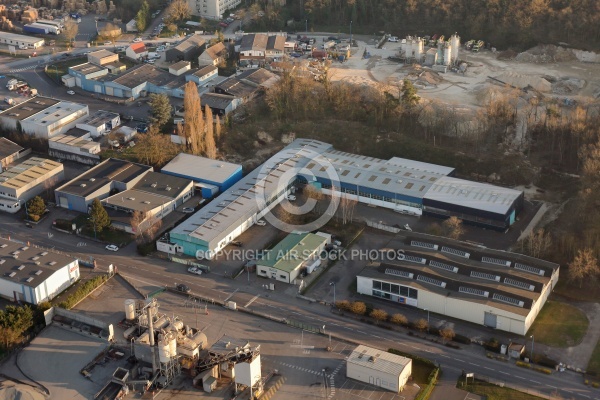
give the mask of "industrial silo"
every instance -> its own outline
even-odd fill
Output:
[[[460,44],[460,37],[459,37],[456,32],[455,34],[451,36],[450,40],[451,48],[451,55],[452,63],[456,63],[458,59]]]
[[[420,37],[418,37],[416,41],[415,52],[415,58],[420,61],[424,53],[424,42],[422,38]]]
[[[163,340],[158,342],[158,351],[159,359],[160,363],[167,363],[171,361],[170,345],[168,341]]]
[[[171,357],[175,357],[177,353],[177,334],[172,331],[167,334],[165,338],[165,342],[168,342],[169,346],[170,355]]]
[[[124,301],[125,313],[125,317],[126,319],[131,321],[131,320],[135,319],[135,307],[136,301],[132,299],[127,299]]]
[[[444,50],[443,65],[449,66],[451,63],[451,56],[452,52],[451,45],[448,41],[444,45]]]

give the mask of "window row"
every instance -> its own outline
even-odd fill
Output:
[[[400,285],[374,280],[373,281],[373,289],[375,289],[409,298],[417,299],[418,290],[408,287]],[[383,297],[388,299],[389,297]]]

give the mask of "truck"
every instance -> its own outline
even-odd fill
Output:
[[[17,83],[19,81],[16,79],[9,79],[11,80],[7,81],[6,88],[8,88],[12,85]]]
[[[9,105],[14,105],[14,101],[13,98],[9,97],[5,97],[4,101]]]
[[[482,47],[483,49],[484,43],[482,40],[479,40],[473,45],[472,50],[474,52],[479,52],[479,51]]]
[[[48,30],[47,27],[42,27],[31,25],[26,25],[23,27],[23,31],[28,33],[37,34],[48,34]]]
[[[336,42],[332,40],[327,42],[322,45],[322,49],[327,50],[335,46],[336,44]]]
[[[31,26],[39,28],[46,29],[48,33],[59,35],[61,32],[60,28],[54,25],[50,25],[36,22],[28,25]]]
[[[18,81],[7,86],[8,90],[10,91],[14,91],[25,86],[27,86],[27,83],[23,81]]]

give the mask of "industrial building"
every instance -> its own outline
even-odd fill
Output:
[[[281,35],[268,35],[260,33],[250,33],[242,36],[239,46],[236,50],[239,52],[239,64],[241,68],[248,67],[254,68],[264,66],[267,62],[278,61],[284,55],[285,41],[286,37]]]
[[[99,142],[95,142],[90,139],[90,133],[85,131],[86,134],[82,136],[60,135],[55,136],[49,140],[48,144],[49,148],[49,155],[57,158],[80,162],[85,164],[94,165],[99,163],[101,147]],[[72,132],[74,130],[71,130],[66,133]]]
[[[309,184],[328,195],[334,191],[341,196],[374,206],[382,207],[414,215],[457,216],[470,223],[503,231],[510,227],[523,205],[523,192],[487,184],[453,178],[454,168],[447,167],[394,157],[387,161],[366,156],[356,155],[335,150],[330,144],[310,139],[297,139],[239,181],[186,221],[171,231],[169,243],[160,243],[161,251],[184,253],[193,256],[202,251],[204,257],[211,257],[264,216],[288,194],[295,185]]]
[[[131,189],[148,173],[152,171],[153,167],[117,159],[111,158],[99,164],[63,185],[55,190],[55,201],[58,206],[84,213],[88,213],[88,208],[94,199],[104,199],[115,193]]]
[[[112,226],[130,233],[135,233],[137,229],[145,230],[148,225],[160,220],[180,206],[193,195],[194,188],[193,181],[156,172],[148,172],[130,189],[120,192],[101,201],[107,210],[113,222]],[[138,226],[132,226],[131,217],[134,212],[139,212],[143,217]]]
[[[0,44],[4,44],[17,47],[20,46],[27,46],[27,48],[36,49],[44,46],[45,42],[43,38],[34,37],[30,36],[16,34],[8,32],[0,32]]]
[[[235,76],[233,76],[216,85],[215,84],[214,93],[233,96],[239,98],[242,102],[246,102],[256,97],[265,90],[269,89],[271,87],[280,79],[279,76],[263,68],[247,70]]]
[[[346,364],[346,377],[353,379],[397,393],[401,392],[412,374],[412,359],[397,355],[384,351],[362,345],[358,345],[352,352],[348,358]]]
[[[119,61],[119,55],[110,51],[103,49],[88,53],[88,62],[99,66],[108,65]]]
[[[397,236],[385,246],[386,254],[399,255],[367,266],[357,276],[357,291],[361,294],[378,297],[396,303],[412,306],[438,314],[521,335],[526,334],[558,281],[559,275],[559,265],[519,254],[496,250],[444,238],[411,232],[403,236]]]
[[[242,167],[241,165],[194,155],[184,153],[180,153],[161,169],[161,172],[168,175],[189,179],[195,182],[195,186],[200,189],[204,198],[211,198],[218,193],[227,189],[242,178]]]
[[[4,137],[0,137],[0,172],[6,169],[8,165],[14,162],[23,156],[29,153],[31,151],[24,151],[25,149],[19,145]]]
[[[44,250],[36,247],[0,238],[0,296],[10,300],[30,303],[36,305],[42,302],[51,300],[80,278],[78,260],[66,255]]]
[[[320,254],[330,242],[330,238],[326,235],[322,235],[310,233],[291,233],[270,250],[264,253],[260,259],[256,261],[256,269],[257,275],[286,283],[294,283],[303,269],[312,272],[313,269],[319,266],[321,261]]]
[[[199,35],[194,34],[182,40],[179,44],[168,49],[165,53],[165,58],[167,62],[180,61],[196,61],[198,56],[201,54],[205,47],[206,41]]]
[[[45,190],[49,190],[64,179],[64,168],[62,164],[52,160],[35,157],[33,157],[9,168],[0,174],[0,198],[3,198],[16,201],[23,203],[41,193]]]
[[[198,65],[201,67],[210,65],[217,66],[226,60],[228,51],[224,44],[221,41],[205,49],[198,58]]]
[[[109,133],[114,128],[118,127],[121,123],[120,114],[101,110],[96,111],[96,112],[77,122],[76,127],[90,132],[92,137],[95,138]]]
[[[203,110],[207,107],[210,107],[212,113],[215,118],[218,114],[223,124],[225,121],[224,117],[225,117],[235,110],[238,106],[242,104],[242,100],[240,98],[228,95],[213,93],[204,93],[201,97],[201,105]]]
[[[19,126],[22,131],[33,136],[44,139],[49,139],[56,135],[65,133],[66,131],[75,126],[78,121],[89,114],[88,106],[76,103],[49,98],[45,97],[37,96],[10,108],[0,113],[0,122],[5,129],[14,130]]]

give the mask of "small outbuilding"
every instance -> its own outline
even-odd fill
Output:
[[[412,359],[369,347],[359,344],[348,358],[346,372],[347,377],[397,393],[402,391],[412,373]]]

